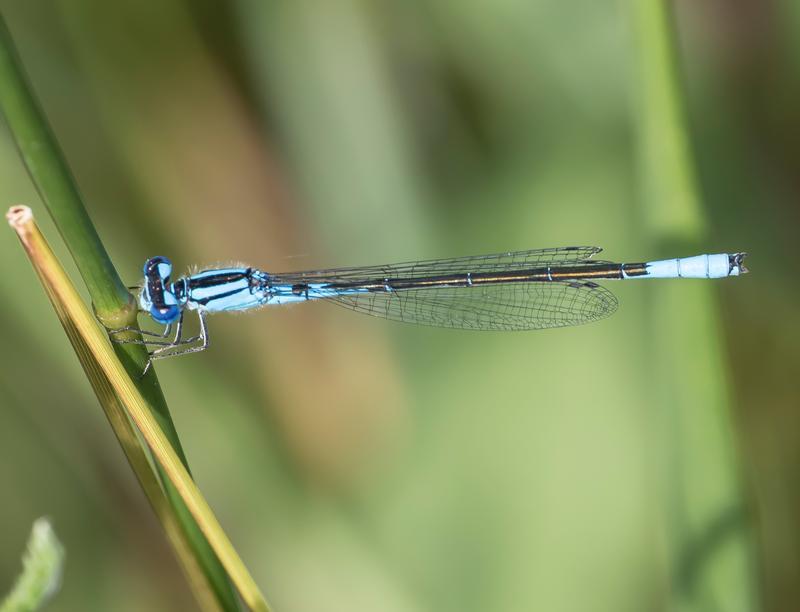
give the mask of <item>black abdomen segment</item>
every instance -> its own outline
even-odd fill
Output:
[[[337,291],[362,290],[377,292],[446,287],[466,287],[507,283],[546,282],[574,280],[619,279],[647,275],[645,263],[622,264],[610,263],[576,266],[557,266],[505,272],[475,272],[412,278],[390,278],[351,282],[332,283],[325,285],[325,289]],[[299,294],[306,289],[308,285],[294,285]]]

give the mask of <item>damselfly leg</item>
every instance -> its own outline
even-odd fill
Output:
[[[184,340],[179,340],[169,345],[161,347],[149,352],[149,359],[142,374],[143,377],[147,372],[154,360],[193,353],[200,352],[208,348],[210,343],[205,316],[202,311],[198,311],[198,316],[200,328],[200,334]],[[187,346],[193,344],[200,341],[200,344],[195,346]],[[182,323],[183,315],[177,325]]]
[[[170,335],[172,328],[172,324],[167,324],[162,332],[155,332],[147,330],[143,330],[137,327],[129,326],[107,330],[112,342],[118,344],[158,345],[167,346],[173,344],[173,342],[163,342],[158,340],[132,339],[122,339],[114,337],[118,334],[129,332],[138,333],[147,337],[164,339]],[[181,323],[179,320],[177,327],[179,336]]]
[[[142,375],[146,374],[153,360],[173,356],[203,351],[209,346],[209,340],[207,326],[203,312],[198,310],[198,315],[200,330],[199,334],[188,338],[182,338],[184,315],[183,311],[175,325],[175,333],[171,340],[165,341],[150,338],[156,338],[161,339],[166,338],[170,335],[173,325],[168,323],[162,332],[158,333],[129,326],[108,331],[112,343],[120,344],[135,344],[144,346],[148,348],[158,347],[148,351],[149,358]],[[138,332],[147,338],[140,339],[123,339],[115,337],[124,332]],[[199,346],[189,346],[199,342]]]

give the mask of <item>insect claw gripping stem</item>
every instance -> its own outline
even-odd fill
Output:
[[[106,330],[112,342],[118,344],[138,344],[142,345],[155,344],[162,344],[156,340],[144,340],[119,339],[115,337],[117,334],[128,333],[137,333],[148,337],[164,339],[170,334],[171,329],[171,325],[167,325],[163,332],[154,332],[146,330],[142,330],[138,327],[130,326],[114,329]]]
[[[209,339],[205,317],[203,311],[197,311],[200,324],[200,334],[187,338],[182,338],[183,324],[183,311],[181,314],[176,325],[174,338],[169,341],[163,341],[147,339],[116,339],[113,334],[128,332],[138,332],[151,337],[166,338],[169,334],[173,325],[167,324],[163,333],[141,331],[137,328],[129,327],[113,330],[109,330],[109,335],[112,342],[119,344],[136,344],[148,347],[158,347],[148,353],[148,360],[139,378],[144,377],[152,365],[153,360],[203,351],[209,346]],[[198,341],[202,343],[198,346],[189,346],[197,343]]]

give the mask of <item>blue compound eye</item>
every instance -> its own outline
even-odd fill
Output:
[[[173,304],[171,305],[157,306],[153,304],[150,308],[149,313],[155,321],[164,325],[169,324],[177,320],[180,314],[180,309],[177,305]]]
[[[172,271],[172,266],[171,262],[168,258],[161,256],[157,256],[151,258],[146,261],[143,270],[145,278],[151,279],[158,278],[165,282],[168,280]]]
[[[144,265],[145,285],[139,299],[140,307],[150,315],[156,322],[166,325],[171,323],[179,318],[181,310],[175,295],[171,291],[168,283],[172,270],[172,264],[166,257],[158,256],[147,260]]]

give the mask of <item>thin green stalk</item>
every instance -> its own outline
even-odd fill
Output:
[[[706,223],[697,186],[683,96],[674,46],[671,16],[663,0],[645,0],[638,2],[632,0],[634,20],[638,42],[638,70],[635,81],[637,85],[639,151],[645,194],[642,207],[645,225],[656,238],[663,241],[671,238],[683,242],[690,240],[696,242],[706,235]]]
[[[136,304],[117,273],[87,213],[74,179],[57,142],[28,82],[4,19],[0,15],[0,104],[23,160],[37,190],[45,203],[74,259],[90,294],[98,318],[109,328],[136,325]],[[225,571],[171,483],[157,467],[166,494],[193,550],[222,607],[226,610],[238,610],[239,606]],[[114,345],[117,355],[149,404],[154,416],[188,471],[188,464],[153,368],[143,379],[138,380],[147,359],[146,350],[137,344]]]
[[[46,205],[67,245],[86,284],[99,316],[118,317],[121,310],[127,312],[135,307],[130,294],[113,266],[83,205],[77,186],[47,121],[29,86],[4,19],[0,18],[0,94],[3,110],[27,169],[39,194]],[[126,321],[132,318],[128,313]]]
[[[651,316],[649,343],[652,377],[652,404],[658,416],[658,440],[669,446],[662,447],[666,541],[670,565],[670,608],[687,612],[713,609],[748,612],[759,609],[753,560],[754,548],[743,495],[731,408],[728,371],[713,285],[709,283],[674,282],[650,286]],[[641,209],[646,235],[655,248],[655,255],[663,257],[709,251],[708,230],[692,157],[685,98],[679,74],[672,17],[666,0],[629,0],[636,41],[637,70],[635,79],[638,108],[639,157],[644,186]],[[726,245],[731,251],[742,246]],[[737,291],[747,286],[737,282]]]

